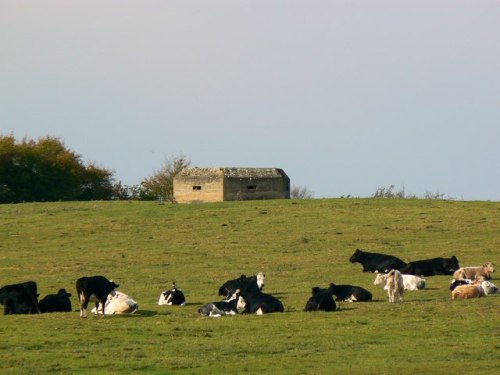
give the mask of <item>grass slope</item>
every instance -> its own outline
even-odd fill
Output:
[[[490,260],[498,264],[500,256],[500,203],[378,199],[326,199],[263,201],[189,205],[166,205],[148,202],[101,202],[0,205],[0,286],[32,279],[38,283],[40,297],[64,287],[72,293],[74,312],[24,316],[0,316],[0,370],[2,374],[41,373],[118,373],[140,371],[154,374],[177,373],[254,373],[265,371],[276,373],[335,373],[366,374],[427,373],[456,374],[470,367],[474,373],[495,373],[499,364],[499,296],[465,301],[450,301],[449,276],[428,277],[428,290],[406,293],[401,304],[389,304],[381,288],[373,286],[374,274],[361,273],[361,265],[349,263],[348,259],[356,248],[395,255],[406,261],[442,256],[456,255],[462,265],[479,265]],[[263,270],[267,275],[265,291],[281,298],[287,312],[265,316],[243,315],[215,319],[201,318],[196,309],[206,302],[218,300],[217,290],[222,283],[243,273],[249,275]],[[120,290],[134,297],[140,304],[140,313],[134,316],[79,319],[75,285],[77,277],[103,274],[120,284]],[[375,302],[362,304],[341,303],[339,311],[328,313],[306,313],[302,311],[314,285],[326,287],[331,282],[359,285],[373,291]],[[173,280],[184,290],[188,303],[185,307],[156,306],[160,291],[170,286]]]

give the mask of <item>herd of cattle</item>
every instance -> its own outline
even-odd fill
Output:
[[[463,299],[480,297],[498,293],[499,289],[490,281],[491,275],[495,270],[494,263],[487,263],[479,267],[460,267],[458,259],[454,256],[450,258],[434,258],[406,263],[395,256],[368,252],[357,249],[349,259],[351,263],[361,263],[364,272],[377,272],[374,285],[382,285],[387,292],[389,302],[393,303],[402,300],[404,290],[420,290],[426,287],[425,277],[437,275],[454,275],[450,288],[452,299]],[[197,311],[203,316],[214,317],[244,313],[264,314],[285,311],[282,302],[275,296],[262,292],[266,277],[262,272],[250,277],[242,275],[238,278],[227,281],[219,288],[218,294],[225,299],[202,305]],[[87,317],[86,311],[91,300],[95,301],[95,307],[90,311],[96,314],[108,315],[115,314],[134,314],[138,309],[138,303],[129,296],[115,289],[120,286],[103,276],[80,277],[75,283],[80,307],[80,317]],[[72,311],[70,295],[65,289],[60,289],[57,294],[48,295],[38,302],[37,285],[33,280],[21,283],[3,286],[0,290],[0,302],[4,307],[4,314],[25,314]],[[372,301],[372,293],[362,287],[353,285],[338,285],[330,283],[328,288],[312,287],[312,295],[306,303],[304,311],[333,311],[337,309],[335,301],[362,302]],[[174,281],[172,288],[161,292],[158,305],[183,305],[187,302],[181,289],[177,288]]]

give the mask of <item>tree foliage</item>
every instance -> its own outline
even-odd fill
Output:
[[[85,165],[82,161],[80,156],[65,147],[62,141],[57,138],[48,136],[40,138],[36,141],[24,138],[18,143],[12,135],[4,136],[0,135],[0,203],[11,203],[41,201],[98,200],[112,199],[113,195],[113,173],[94,164]]]
[[[308,190],[307,187],[294,185],[291,190],[290,193],[290,198],[293,199],[310,199],[314,197],[314,193]]]
[[[173,188],[173,178],[183,169],[190,166],[190,161],[183,155],[178,156],[166,159],[162,167],[158,170],[150,177],[143,180],[139,190],[139,199],[146,200],[158,200],[175,202]]]

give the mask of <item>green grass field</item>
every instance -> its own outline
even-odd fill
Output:
[[[79,373],[119,373],[142,372],[150,374],[198,373],[351,374],[494,374],[500,366],[500,295],[462,301],[451,301],[449,289],[450,276],[427,277],[428,290],[405,293],[403,303],[389,304],[382,288],[372,285],[375,275],[361,272],[361,264],[352,264],[347,260],[356,248],[398,256],[405,261],[455,255],[463,266],[479,265],[489,261],[500,263],[500,203],[426,200],[364,199],[316,199],[239,202],[191,205],[171,205],[148,202],[85,202],[0,205],[0,286],[30,280],[37,281],[40,297],[65,287],[72,295],[73,313],[0,316],[0,374]],[[222,283],[243,273],[250,275],[261,271],[266,273],[265,291],[280,297],[287,312],[261,316],[245,315],[217,318],[201,318],[196,311],[202,304],[218,300],[217,291]],[[132,316],[119,316],[79,318],[75,284],[77,277],[102,274],[120,284],[119,289],[139,301],[139,313]],[[370,290],[374,296],[374,302],[356,304],[340,303],[340,310],[333,312],[306,313],[302,311],[313,286],[327,287],[330,282],[355,284]],[[188,303],[185,307],[157,306],[160,291],[170,287],[173,279],[185,293]],[[494,274],[493,282],[499,286],[498,276]]]

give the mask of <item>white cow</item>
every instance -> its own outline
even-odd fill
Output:
[[[105,308],[104,310],[106,315],[119,314],[131,314],[135,313],[138,309],[138,303],[129,296],[116,290],[114,294],[109,294],[105,304]],[[95,314],[99,314],[95,307],[90,311]],[[98,307],[100,311],[102,311],[102,307],[100,303]]]
[[[426,280],[418,276],[406,274],[402,274],[403,279],[404,289],[412,291],[424,289],[426,286]],[[386,279],[388,274],[378,273],[373,285],[378,285],[385,284]],[[385,286],[383,290],[387,290]]]
[[[402,300],[402,297],[405,289],[404,285],[403,276],[398,270],[392,270],[386,274],[378,274],[374,282],[374,285],[384,285],[384,290],[388,291],[389,302],[392,303]]]

